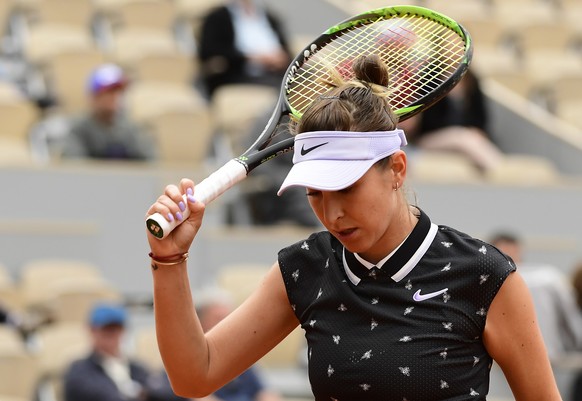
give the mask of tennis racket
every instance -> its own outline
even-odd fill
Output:
[[[330,67],[334,68],[348,79],[354,76],[350,65],[358,56],[377,53],[388,66],[392,88],[391,106],[402,121],[428,108],[449,92],[466,72],[472,57],[473,48],[469,33],[459,24],[447,16],[426,8],[415,6],[394,6],[376,9],[354,16],[330,28],[312,42],[292,61],[285,74],[276,106],[265,128],[250,147],[241,155],[234,158],[196,185],[194,198],[207,204],[243,179],[255,168],[281,154],[293,150],[293,137],[285,130],[277,130],[286,117],[301,118],[302,114],[315,99],[331,89],[323,83],[329,76]],[[170,222],[157,212],[146,218],[147,229],[156,237],[161,239],[168,235],[180,222]],[[185,220],[190,213],[187,208],[183,214]]]

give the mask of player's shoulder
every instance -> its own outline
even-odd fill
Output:
[[[456,250],[459,252],[466,252],[470,254],[481,254],[497,260],[504,263],[509,261],[509,258],[494,246],[487,242],[479,238],[457,229],[446,225],[438,225],[438,231],[435,240],[451,250]]]
[[[321,231],[319,232],[315,232],[311,234],[307,237],[285,247],[279,251],[279,253],[284,252],[307,251],[314,249],[323,250],[330,249],[333,237],[331,235],[328,231]]]

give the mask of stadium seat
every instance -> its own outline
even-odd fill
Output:
[[[502,0],[491,0],[490,5],[491,8],[489,14],[490,18],[500,21],[506,28],[516,33],[525,26],[534,22],[539,23],[545,23],[552,24],[556,22],[559,15],[559,10],[551,2],[539,0],[514,0],[510,1]]]
[[[212,114],[213,124],[218,135],[222,135],[225,140],[225,148],[234,155],[240,154],[248,146],[245,146],[249,139],[250,131],[253,126],[259,118],[263,118],[274,109],[279,91],[271,87],[261,85],[245,84],[234,84],[219,87],[216,91],[210,105]]]
[[[57,322],[41,328],[35,333],[34,337],[35,349],[34,354],[38,361],[38,377],[37,390],[42,396],[39,401],[46,400],[50,400],[59,401],[63,400],[62,388],[63,382],[63,376],[71,362],[88,354],[91,348],[89,338],[88,330],[84,322],[82,323]]]
[[[190,56],[182,53],[174,52],[166,54],[146,54],[134,62],[132,72],[135,78],[141,81],[155,81],[175,83],[183,85],[190,84],[198,73],[197,61]]]
[[[107,61],[105,55],[99,50],[95,48],[86,48],[84,49],[74,49],[62,51],[55,54],[47,61],[44,70],[45,78],[49,86],[59,102],[59,106],[65,113],[75,113],[87,110],[88,106],[88,97],[86,83],[88,77],[92,71],[99,65]]]
[[[0,393],[7,396],[23,398],[29,400],[33,399],[34,389],[38,379],[38,366],[37,359],[32,355],[23,347],[18,347],[0,347],[0,377],[3,377],[0,381]]]
[[[39,119],[39,113],[36,105],[27,99],[14,100],[6,100],[4,101],[0,99],[0,121],[2,121],[2,128],[0,131],[0,138],[8,138],[22,140],[26,140],[28,134],[31,127]]]
[[[561,101],[555,105],[555,114],[560,118],[566,122],[573,125],[582,131],[582,116],[581,112],[582,108],[582,99],[575,99],[577,100]]]
[[[99,269],[95,266],[89,263],[79,260],[53,259],[44,258],[28,261],[20,268],[20,276],[18,281],[23,300],[24,307],[30,310],[40,309],[42,312],[53,307],[48,303],[55,297],[55,291],[52,284],[58,287],[58,282],[65,279],[69,280],[73,280],[77,279],[81,282],[93,281],[104,283],[105,281]]]
[[[456,20],[460,20],[478,15],[483,15],[489,13],[488,3],[482,0],[424,0],[420,5],[434,10],[444,14]]]
[[[93,7],[92,0],[77,0],[73,1],[67,0],[43,0],[34,2],[29,11],[30,24],[33,28],[35,24],[55,24],[64,25],[83,30],[90,31],[91,23],[93,16]]]
[[[555,80],[564,75],[572,75],[579,74],[582,70],[582,58],[575,53],[556,50],[545,50],[540,49],[527,53],[523,55],[522,69],[522,73],[527,74],[536,85],[541,86],[552,86]]]
[[[156,334],[155,327],[154,325],[150,325],[146,326],[140,327],[134,331],[133,339],[134,338],[131,354],[137,359],[148,366],[149,368],[157,371],[163,368],[163,362],[159,351]]]
[[[172,110],[158,114],[147,121],[151,127],[157,143],[160,154],[160,160],[165,166],[178,165],[203,167],[208,158],[213,132],[209,110],[206,105],[202,103],[199,107],[179,110]]]
[[[23,53],[26,60],[31,63],[37,65],[41,65],[56,54],[65,50],[93,48],[95,44],[89,30],[64,24],[43,23],[33,27],[26,36],[23,41]]]
[[[501,85],[527,100],[532,100],[541,89],[529,76],[515,69],[515,70],[502,71],[490,72],[484,75],[485,79],[493,81]]]
[[[0,166],[22,166],[31,165],[33,161],[29,146],[27,141],[21,138],[9,138],[0,136]]]
[[[62,277],[48,285],[45,293],[47,297],[45,305],[49,308],[52,318],[58,322],[84,322],[91,309],[95,303],[103,301],[111,301],[122,302],[122,295],[110,283],[100,278],[86,277]]]
[[[409,169],[411,177],[415,180],[431,182],[450,183],[471,183],[479,181],[480,177],[480,173],[476,167],[465,157],[454,153],[446,152],[421,151],[413,155],[411,161]]]
[[[486,179],[490,182],[503,185],[514,185],[529,186],[557,184],[560,180],[560,174],[554,165],[547,159],[539,156],[514,154],[508,155],[494,168],[486,172]]]
[[[120,2],[114,7],[109,9],[111,18],[113,19],[113,30],[138,29],[153,30],[163,32],[171,32],[176,18],[176,8],[173,1],[167,0],[127,0]]]
[[[478,72],[481,77],[492,73],[514,71],[519,67],[517,54],[514,43],[514,39],[509,31],[498,21],[487,18],[482,15],[466,17],[460,21],[461,25],[470,33],[474,46],[474,50],[472,64],[473,68]]]
[[[126,102],[128,111],[132,118],[139,122],[146,122],[150,119],[160,114],[174,110],[198,110],[206,105],[205,99],[190,85],[156,81],[136,81],[128,88],[126,96]]]
[[[21,296],[14,279],[12,275],[4,265],[0,264],[0,305],[7,307],[10,310],[20,312],[22,307],[22,303]]]
[[[216,278],[218,286],[232,295],[235,305],[239,305],[257,288],[260,281],[266,274],[270,267],[270,265],[250,263],[233,263],[221,267],[218,272]]]
[[[166,55],[178,52],[178,47],[172,36],[171,32],[163,32],[151,29],[133,28],[126,28],[114,33],[111,42],[111,48],[106,54],[114,61],[126,68],[131,69],[135,63],[145,56],[151,54],[161,54]]]

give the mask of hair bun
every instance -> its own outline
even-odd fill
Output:
[[[389,73],[385,64],[379,56],[375,54],[368,55],[364,55],[357,58],[354,62],[352,67],[355,75],[355,78],[361,81],[386,87],[389,87]]]

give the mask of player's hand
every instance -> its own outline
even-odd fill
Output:
[[[184,211],[188,208],[190,212],[188,218],[180,224],[165,238],[161,240],[155,237],[147,230],[147,236],[149,245],[152,252],[157,258],[163,258],[178,255],[188,252],[193,241],[202,223],[205,207],[203,203],[195,200],[195,190],[194,181],[187,179],[181,179],[179,186],[173,185],[168,185],[164,192],[148,210],[146,216],[159,213],[169,221],[177,220],[180,221],[184,219]],[[186,195],[186,201],[184,201],[183,195]]]

